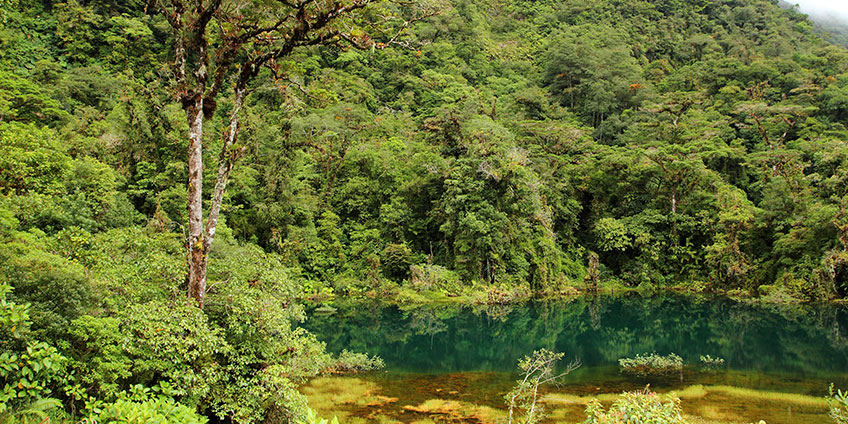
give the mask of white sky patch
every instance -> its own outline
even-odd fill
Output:
[[[838,19],[848,24],[848,0],[788,0],[786,1],[792,4],[798,4],[802,12],[807,14],[824,16]]]

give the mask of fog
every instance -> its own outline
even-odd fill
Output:
[[[848,0],[788,0],[789,3],[794,4],[798,4],[802,12],[811,15],[831,18],[842,22],[848,24]]]

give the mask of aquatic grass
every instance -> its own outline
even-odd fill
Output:
[[[621,393],[607,393],[590,396],[583,396],[565,393],[548,393],[542,398],[542,402],[553,406],[572,405],[579,405],[584,406],[593,400],[598,400],[602,402],[610,402],[617,398]]]
[[[789,393],[751,389],[724,385],[715,385],[711,386],[697,385],[693,385],[680,390],[672,391],[676,396],[684,400],[701,399],[713,394],[718,394],[733,398],[740,399],[763,401],[779,403],[783,405],[790,405],[813,408],[823,408],[827,406],[827,401],[825,398],[793,393]]]
[[[793,393],[788,393],[768,391],[763,391],[751,389],[720,385],[718,386],[708,386],[704,388],[711,393],[719,393],[731,397],[773,402],[785,405],[790,404],[806,407],[815,408],[827,408],[827,402],[826,398]]]
[[[406,405],[401,408],[405,411],[432,417],[440,417],[439,420],[458,421],[468,421],[486,424],[492,424],[500,422],[507,416],[504,411],[486,406],[481,406],[462,401],[442,399],[430,399],[416,406]]]
[[[776,411],[790,408],[799,415],[795,418],[821,416],[827,409],[827,399],[818,397],[798,394],[748,389],[722,385],[709,386],[699,385],[691,385],[679,390],[671,391],[667,394],[680,399],[685,421],[692,423],[722,424],[736,422],[755,422],[764,417],[766,422],[773,422],[767,417]],[[607,406],[620,399],[621,393],[604,393],[592,396],[583,396],[567,393],[555,392],[546,394],[542,400],[550,409],[550,417],[556,422],[579,422],[586,416],[584,410],[587,405],[594,402]],[[742,421],[734,407],[738,404],[744,404],[750,418]],[[808,422],[803,420],[796,422]]]
[[[710,392],[702,385],[692,385],[680,390],[674,392],[678,398],[683,399],[693,399],[704,398]]]
[[[708,393],[702,397],[691,397],[683,399],[682,405],[684,412],[689,416],[697,417],[701,420],[714,423],[734,423],[757,422],[761,420],[770,423],[783,422],[797,424],[825,424],[831,422],[826,414],[826,407],[821,405],[822,398],[800,395],[787,395],[783,393],[768,392],[724,386],[708,386],[703,389]]]
[[[315,410],[319,416],[338,416],[340,420],[347,423],[351,422],[351,410],[366,407],[370,402],[379,401],[375,394],[380,387],[375,383],[352,377],[318,377],[311,380],[300,389],[307,398],[309,406]]]

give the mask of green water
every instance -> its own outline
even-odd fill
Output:
[[[572,301],[540,302],[494,307],[429,306],[405,309],[372,303],[343,306],[333,315],[311,314],[305,326],[326,343],[330,351],[352,350],[377,354],[386,361],[386,371],[367,377],[386,387],[387,394],[411,397],[410,402],[451,391],[470,401],[497,406],[503,403],[502,396],[514,380],[517,360],[541,347],[566,353],[566,361],[579,360],[582,366],[568,377],[560,391],[578,394],[609,393],[640,388],[648,384],[660,391],[696,384],[722,384],[755,389],[825,396],[830,381],[841,387],[848,387],[848,308],[836,305],[760,305],[719,298],[629,295],[617,297],[579,298]],[[617,359],[647,352],[677,353],[688,366],[682,374],[665,380],[647,380],[623,376],[618,372]],[[725,367],[708,372],[698,365],[700,355],[725,358]]]

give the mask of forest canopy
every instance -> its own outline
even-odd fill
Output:
[[[677,287],[796,301],[845,298],[848,287],[848,50],[823,36],[809,18],[772,0],[452,0],[437,4],[439,12],[410,24],[408,41],[371,48],[342,43],[299,46],[248,81],[242,106],[233,87],[225,85],[206,121],[203,198],[210,199],[232,109],[241,107],[239,153],[223,198],[217,236],[209,250],[208,306],[200,311],[185,302],[189,128],[169,70],[176,50],[168,18],[144,1],[76,0],[0,0],[0,297],[5,307],[0,323],[10,328],[0,339],[9,352],[36,351],[52,377],[9,403],[9,408],[46,395],[62,398],[68,411],[84,410],[86,402],[124,400],[137,384],[189,408],[182,412],[245,422],[303,415],[296,385],[334,363],[313,336],[297,328],[303,299],[437,293],[499,300],[505,296],[566,293],[598,286],[657,288]],[[133,402],[154,402],[155,395],[138,395]]]

